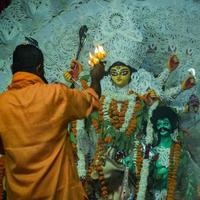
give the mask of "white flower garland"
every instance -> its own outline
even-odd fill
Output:
[[[160,191],[157,190],[154,195],[155,195],[155,200],[166,200],[167,195],[167,191],[168,190],[164,189]]]
[[[80,134],[85,134],[84,124],[84,120],[77,120],[77,153],[78,159],[77,168],[79,176],[80,177],[85,177],[86,175],[86,166],[85,157],[84,150],[79,147],[83,146],[78,143],[80,143],[80,139],[79,138],[83,136]]]
[[[137,200],[144,200],[145,198],[146,191],[147,185],[147,180],[149,173],[149,166],[150,160],[148,159],[144,159],[143,161],[141,173],[139,186],[139,190],[137,196]],[[152,112],[155,110],[158,105],[159,102],[157,100],[150,108],[148,112],[148,119],[147,130],[147,134],[145,139],[146,141],[146,145],[151,144],[152,144],[153,138],[153,126],[150,120],[152,116]]]
[[[137,196],[137,200],[145,200],[145,197],[147,185],[147,180],[149,173],[149,166],[150,160],[148,159],[144,159],[143,161],[141,173],[139,186],[139,190]]]

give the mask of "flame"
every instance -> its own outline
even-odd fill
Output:
[[[96,56],[89,52],[89,59],[88,63],[91,65],[89,66],[93,66],[99,63],[99,60]]]
[[[101,60],[102,60],[106,57],[106,53],[104,49],[103,50],[103,46],[99,45],[98,44],[95,48],[94,54],[95,52],[95,57],[96,57]]]
[[[196,72],[194,68],[189,68],[188,71],[195,79],[196,77],[195,78]]]
[[[94,63],[90,60],[88,60],[88,64],[92,67],[94,67]]]
[[[105,49],[104,51],[103,46],[99,45],[97,46],[99,51],[101,52],[105,52]]]
[[[94,55],[93,57],[92,53],[89,52],[89,58],[92,59],[93,59]]]
[[[95,55],[99,53],[99,47],[97,45],[95,48],[94,54],[95,52]]]

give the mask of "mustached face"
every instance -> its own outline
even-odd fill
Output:
[[[172,127],[170,122],[168,118],[163,118],[165,119],[158,119],[157,124],[156,123],[157,129],[158,131],[161,136],[168,136],[172,131]]]
[[[126,66],[116,66],[112,67],[110,72],[111,74],[111,78],[114,83],[119,87],[123,87],[127,85],[128,85],[131,75],[131,73],[130,69]]]

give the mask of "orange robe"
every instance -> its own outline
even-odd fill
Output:
[[[92,88],[82,91],[67,88],[64,84],[46,84],[37,76],[31,73],[23,72],[17,72],[13,77],[12,82],[7,91],[0,95],[0,136],[3,143],[5,153],[6,187],[8,200],[81,200],[87,198],[77,174],[73,156],[72,148],[67,131],[67,125],[70,121],[83,118],[89,115],[93,110],[97,108],[99,104],[98,97]]]

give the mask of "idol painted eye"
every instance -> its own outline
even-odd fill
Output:
[[[121,72],[121,75],[125,76],[130,72],[127,70],[125,70]]]
[[[111,72],[111,76],[117,76],[118,75],[117,71],[113,70]]]

